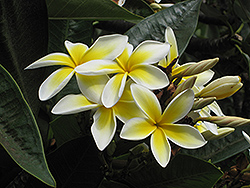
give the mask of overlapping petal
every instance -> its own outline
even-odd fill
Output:
[[[135,117],[137,118],[133,118],[126,122],[121,131],[120,136],[122,138],[130,140],[139,140],[143,139],[147,137],[154,132],[157,128],[152,122],[152,121],[146,118],[145,118]]]
[[[43,57],[31,64],[27,67],[24,69],[33,69],[43,67],[55,65],[61,65],[68,66],[74,68],[75,66],[75,65],[70,56],[66,54],[62,53],[51,53],[53,54],[49,54],[44,57]]]
[[[80,43],[73,43],[69,41],[66,40],[65,42],[65,46],[70,55],[73,60],[75,64],[75,66],[76,66],[82,63],[82,58],[84,54],[88,49],[88,46],[84,44]]]
[[[169,85],[169,81],[168,78],[165,73],[158,68],[152,65],[137,65],[139,66],[134,66],[133,70],[129,73],[129,75],[135,82],[144,86],[152,90],[160,89],[165,87]]]
[[[104,88],[101,98],[102,103],[105,107],[109,108],[115,105],[121,97],[125,87],[126,82],[127,74],[117,74],[114,76],[109,80]]]
[[[61,68],[52,73],[41,85],[39,89],[39,97],[41,101],[47,100],[51,98],[55,95],[60,91],[62,90],[65,85],[69,82],[71,78],[74,74],[75,73],[74,69],[73,69],[69,67],[65,67]]]
[[[76,73],[76,77],[79,88],[84,95],[85,96],[91,101],[100,104],[102,104],[101,100],[101,96],[104,88],[109,79],[110,78],[106,75],[89,76],[83,75]]]
[[[201,147],[206,144],[206,141],[205,140],[198,130],[193,127],[189,125],[181,124],[161,124],[160,126],[165,133],[168,138],[169,139],[176,144],[184,148],[191,149],[193,149]]]
[[[104,74],[119,73],[124,73],[124,71],[116,62],[109,60],[93,60],[78,66],[75,69],[75,71],[80,74],[87,75],[100,75]]]
[[[161,60],[168,54],[170,46],[168,43],[160,43],[162,42],[147,40],[149,41],[145,41],[138,45],[137,47],[131,55],[129,60],[128,63],[128,67],[132,68],[133,66],[141,64],[152,64],[157,62]]]
[[[133,118],[138,117],[145,117],[146,119],[146,116],[141,110],[135,103],[134,101],[122,101],[120,100],[113,108],[115,111],[116,116],[124,123]]]
[[[157,161],[162,167],[166,167],[170,159],[171,153],[171,148],[169,143],[164,133],[161,129],[156,129],[154,133],[152,134],[150,142],[151,142],[151,149],[154,156]]]
[[[209,70],[203,72],[196,75],[197,77],[195,84],[197,87],[200,87],[206,84],[211,80],[214,75],[214,70],[213,72],[210,68]]]
[[[193,105],[194,99],[194,94],[192,90],[191,89],[187,89],[176,96],[169,104],[162,115],[160,123],[173,123],[178,121],[186,116],[187,114],[191,109]]]
[[[161,115],[161,107],[159,102],[155,94],[143,86],[136,84],[132,84],[131,87],[131,92],[134,99],[139,108],[152,120],[152,122],[156,123],[157,120],[160,119]]]
[[[133,50],[133,46],[132,45],[128,43],[121,55],[116,59],[118,63],[124,70],[128,70],[128,68],[127,63],[131,55]]]
[[[82,60],[83,62],[87,62],[91,60],[104,59],[108,60],[113,60],[121,54],[126,46],[128,39],[128,37],[124,35],[116,34],[112,34],[114,35],[108,35],[99,37],[95,42],[84,55],[83,59]]]
[[[205,122],[203,122],[207,129],[208,130],[212,133],[216,135],[218,135],[217,126],[216,124],[204,121]],[[210,113],[210,109],[208,107],[204,107],[199,113],[200,117],[207,117],[211,116]]]
[[[208,108],[218,116],[225,116],[220,107],[216,101],[215,101],[209,105],[208,104]]]
[[[178,57],[178,51],[177,44],[174,32],[172,29],[173,28],[167,27],[165,31],[165,42],[168,42],[170,45],[170,49],[169,53],[167,57],[167,65],[169,65],[174,59]]]
[[[62,98],[53,108],[51,112],[54,114],[60,114],[64,115],[78,113],[84,111],[85,111],[99,107],[100,105],[89,101],[86,97],[81,94],[75,95],[73,93]]]
[[[116,130],[116,124],[115,115],[112,108],[108,109],[104,107],[100,107],[93,116],[94,122],[91,128],[91,131],[98,149],[102,151],[103,150],[106,148],[113,138]]]

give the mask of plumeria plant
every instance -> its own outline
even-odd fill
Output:
[[[99,27],[88,42],[83,42],[78,37],[71,39],[69,35],[60,45],[62,50],[52,50],[35,58],[21,70],[26,74],[47,69],[50,75],[39,83],[40,87],[35,88],[42,107],[30,106],[32,100],[26,101],[17,83],[7,70],[1,65],[2,83],[0,93],[3,99],[0,103],[0,108],[8,112],[0,117],[0,141],[8,153],[21,168],[45,184],[40,183],[36,185],[55,187],[120,187],[124,188],[143,187],[226,187],[250,184],[249,165],[239,166],[240,162],[232,168],[238,170],[234,178],[229,169],[224,175],[218,162],[233,156],[232,152],[219,161],[212,155],[203,156],[197,153],[211,151],[209,147],[219,140],[226,139],[237,132],[238,127],[246,127],[250,125],[250,119],[225,113],[220,104],[240,91],[243,85],[241,76],[235,74],[221,75],[214,69],[221,63],[221,57],[215,53],[208,57],[196,58],[185,58],[185,52],[188,44],[198,36],[198,18],[202,3],[206,7],[206,2],[199,0],[189,0],[174,4],[164,6],[165,1],[135,1],[115,1],[107,0],[100,9],[106,20],[110,19],[109,6],[114,12],[114,19],[119,21],[121,12],[133,27],[125,32],[102,32]],[[85,8],[86,12],[78,12],[79,7],[99,5],[101,1],[95,0],[91,3],[87,1],[72,9],[75,4],[70,0],[67,6],[56,0],[47,3],[48,14],[59,20],[70,10],[69,17],[80,18],[82,14],[91,21],[98,17],[97,21],[90,24],[98,27],[102,24],[102,16]],[[46,123],[48,135],[43,137],[41,126],[41,115],[51,120]],[[241,54],[246,56],[236,41],[232,40]],[[238,153],[250,147],[245,143]],[[132,13],[132,4],[140,13]],[[243,130],[243,135],[249,143],[249,137]],[[15,110],[11,101],[18,101]],[[7,96],[7,91],[13,91],[14,95]],[[247,159],[239,158],[246,163],[249,163]],[[215,148],[212,154],[220,152]],[[14,116],[18,116],[14,121],[10,118]],[[78,172],[83,172],[86,176],[79,175]],[[31,184],[37,180],[27,181]],[[39,112],[36,116],[34,108]],[[35,148],[29,144],[34,142]],[[79,183],[78,175],[82,178]],[[143,19],[144,14],[149,17]],[[20,177],[26,176],[23,172]]]

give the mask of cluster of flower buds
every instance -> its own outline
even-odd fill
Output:
[[[117,126],[117,118],[125,124],[120,131],[120,138],[131,140],[141,140],[150,136],[151,151],[159,164],[164,167],[168,164],[171,154],[171,142],[186,149],[193,149],[201,147],[209,140],[224,136],[232,132],[234,128],[218,128],[218,126],[230,126],[235,127],[249,122],[241,118],[224,116],[215,100],[230,96],[242,87],[240,77],[236,76],[224,77],[216,80],[204,87],[213,77],[214,72],[210,70],[219,60],[218,58],[206,60],[195,63],[178,64],[178,52],[177,43],[172,29],[167,26],[165,35],[166,39],[164,43],[151,40],[144,41],[135,48],[128,42],[128,36],[116,34],[99,37],[91,47],[81,43],[72,43],[66,40],[65,44],[68,54],[62,53],[52,53],[36,61],[25,69],[30,69],[54,65],[62,65],[59,69],[52,73],[41,85],[39,89],[39,98],[44,101],[50,99],[63,89],[75,74],[81,94],[70,94],[62,98],[52,109],[52,113],[61,115],[72,114],[93,109],[97,109],[93,115],[93,123],[91,131],[97,146],[99,150],[104,150],[111,142],[116,132]],[[173,86],[173,92],[167,98],[162,109],[161,97],[157,97],[153,91],[161,89],[168,90]],[[183,121],[187,115],[193,118],[198,123],[194,126],[190,123]],[[210,116],[210,110],[219,116]],[[159,66],[166,68],[165,73]]]

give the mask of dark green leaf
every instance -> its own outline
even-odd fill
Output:
[[[143,17],[145,17],[149,16],[155,12],[152,9],[145,1],[141,0],[126,0],[124,5],[122,6],[135,14],[139,15]]]
[[[1,11],[0,20],[1,25],[0,38],[0,62],[13,76],[21,88],[24,95],[35,115],[38,115],[39,105],[39,101],[37,95],[38,88],[44,78],[44,69],[30,71],[30,70],[24,71],[24,68],[42,56],[47,53],[48,32],[47,21],[47,11],[45,2],[42,0],[35,1],[31,0],[15,0],[11,1],[7,0],[2,0],[0,3],[0,13]]]
[[[0,141],[1,143],[9,154],[18,165],[25,170],[45,183],[51,186],[55,186],[55,182],[47,166],[42,143],[41,137],[35,120],[31,110],[28,105],[23,96],[20,89],[14,80],[8,72],[1,66],[0,71]]]
[[[79,138],[66,143],[61,147],[53,153],[48,156],[48,163],[52,172],[54,175],[57,182],[58,187],[82,188],[86,187],[87,188],[95,188],[99,185],[103,178],[103,176],[100,168],[101,164],[98,155],[98,150],[92,138],[87,136],[85,137]]]
[[[157,164],[153,163],[146,165],[138,171],[131,174],[124,180],[137,188],[194,188],[198,187],[207,188],[211,188],[222,175],[222,172],[213,165],[205,161],[187,155],[183,155],[179,154],[168,164],[166,168],[162,168]]]
[[[50,124],[54,134],[54,137],[56,141],[57,147],[59,147],[63,144],[67,142],[76,138],[78,138],[82,135],[82,131],[79,125],[78,124],[76,117],[73,115],[69,115],[65,116],[61,116],[57,118],[53,121]]]
[[[74,19],[97,20],[117,20],[117,19],[130,21],[134,21],[136,22],[142,19],[143,17],[136,15],[121,7],[114,3],[113,1],[109,0],[84,0],[86,1],[78,0],[69,0],[65,1],[59,0],[47,0],[47,2],[49,18],[54,19]]]
[[[127,34],[129,37],[129,42],[135,46],[136,46],[140,43],[145,40],[149,40],[151,39],[164,42],[165,40],[165,28],[169,26],[174,30],[176,37],[180,56],[184,51],[186,47],[196,28],[197,24],[201,0],[189,0],[174,5],[157,13],[146,18],[139,23],[128,31]]]

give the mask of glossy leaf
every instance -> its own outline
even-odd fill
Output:
[[[136,22],[142,19],[143,17],[134,14],[114,3],[113,1],[109,0],[84,0],[86,1],[78,0],[69,0],[65,1],[59,0],[47,0],[48,14],[50,19],[74,19],[97,20],[118,20],[116,19],[123,20],[134,21]]]
[[[178,46],[178,50],[180,55],[182,54],[188,44],[188,43],[196,28],[197,24],[201,0],[188,0],[174,5],[157,13],[146,18],[142,21],[132,28],[126,33],[129,37],[129,42],[135,46],[136,46],[140,43],[145,40],[150,40],[150,39],[159,41],[164,42],[165,40],[165,28],[168,26],[173,29],[175,33]]]
[[[0,17],[1,26],[0,35],[0,63],[10,72],[17,82],[21,89],[35,116],[38,114],[40,103],[37,94],[38,89],[44,78],[45,69],[35,70],[25,70],[23,69],[39,58],[47,53],[48,35],[48,24],[46,4],[43,0],[34,1],[32,0],[15,0],[11,1],[5,0],[1,0],[0,5],[1,14]]]
[[[43,149],[42,141],[37,124],[31,110],[23,96],[20,89],[14,80],[8,72],[1,66],[0,71],[0,141],[3,146],[15,162],[22,168],[26,171],[39,179],[45,183],[51,186],[55,187],[55,182],[48,168]]]
[[[139,170],[135,172],[130,174],[130,176],[126,178],[126,182],[129,182],[133,187],[142,188],[166,188],[164,187],[171,188],[189,188],[194,187],[211,188],[222,175],[222,172],[212,164],[202,160],[187,155],[183,155],[179,154],[168,164],[166,168],[162,168],[153,163],[146,165]]]

